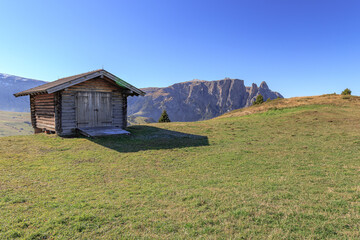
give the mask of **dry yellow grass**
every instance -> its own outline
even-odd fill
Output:
[[[290,108],[308,105],[323,105],[346,106],[360,106],[360,97],[356,96],[351,96],[347,95],[347,96],[332,94],[324,94],[326,95],[303,97],[297,97],[281,99],[277,99],[270,101],[266,102],[260,105],[256,105],[246,108],[235,110],[217,117],[218,118],[231,117],[235,117],[249,115],[251,114],[264,112],[270,110],[279,109]]]

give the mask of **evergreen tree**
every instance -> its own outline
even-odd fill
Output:
[[[166,111],[167,110],[163,110],[163,111],[158,121],[159,123],[166,122],[171,122],[169,117]]]
[[[263,96],[260,94],[259,94],[253,104],[254,105],[262,104],[264,101]]]

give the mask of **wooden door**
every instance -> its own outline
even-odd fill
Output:
[[[87,92],[78,92],[77,97],[76,95],[77,119],[77,127],[89,127],[93,126],[95,121],[94,114],[95,107],[93,103],[93,97],[91,93]]]
[[[111,97],[111,93],[107,93],[99,92],[97,93],[96,94],[96,105],[95,103],[96,108],[97,122],[97,126],[111,126],[112,124],[112,114]]]
[[[89,127],[108,126],[112,126],[112,114],[111,97],[111,93],[93,92],[78,92],[77,97],[77,127]]]

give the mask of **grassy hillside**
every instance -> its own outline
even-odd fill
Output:
[[[131,127],[132,136],[126,136],[91,139],[79,138],[65,139],[50,135],[17,136],[0,138],[0,239],[17,237],[29,239],[67,239],[162,238],[188,238],[301,239],[360,239],[360,98],[354,97],[345,100],[340,96],[322,96],[306,100],[307,104],[290,108],[275,101],[262,106],[234,112],[220,118],[203,122],[155,124]],[[253,111],[259,113],[242,116],[241,111]]]
[[[360,98],[356,96],[345,95],[345,96],[341,95],[331,94],[326,94],[319,96],[297,97],[284,99],[280,98],[269,101],[267,101],[260,105],[257,105],[232,111],[218,117],[219,118],[238,117],[258,113],[264,112],[270,110],[275,110],[287,108],[292,108],[311,105],[332,105],[342,107],[360,107]]]
[[[33,131],[30,120],[30,113],[10,112],[4,111],[0,111],[0,137],[6,136],[19,135],[27,135],[33,133]]]
[[[136,116],[133,115],[128,117],[128,125],[142,125],[150,123],[152,123],[157,122],[153,119],[148,117]]]

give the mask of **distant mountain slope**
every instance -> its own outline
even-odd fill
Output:
[[[0,110],[8,111],[21,112],[29,112],[29,97],[22,97],[16,98],[12,95],[17,92],[18,92],[38,86],[47,82],[31,79],[25,78],[7,74],[0,73]]]
[[[259,87],[255,83],[250,87],[246,87],[243,80],[226,78],[222,80],[214,81],[193,80],[188,82],[178,83],[168,87],[162,88],[147,88],[141,89],[146,92],[145,97],[132,97],[128,98],[128,115],[132,117],[140,116],[150,118],[157,120],[160,116],[162,110],[166,109],[172,121],[195,121],[208,119],[219,116],[227,112],[244,107],[251,106],[253,102],[259,94],[263,94],[264,100],[279,98],[283,98],[281,94],[270,90],[266,82],[262,82]]]

